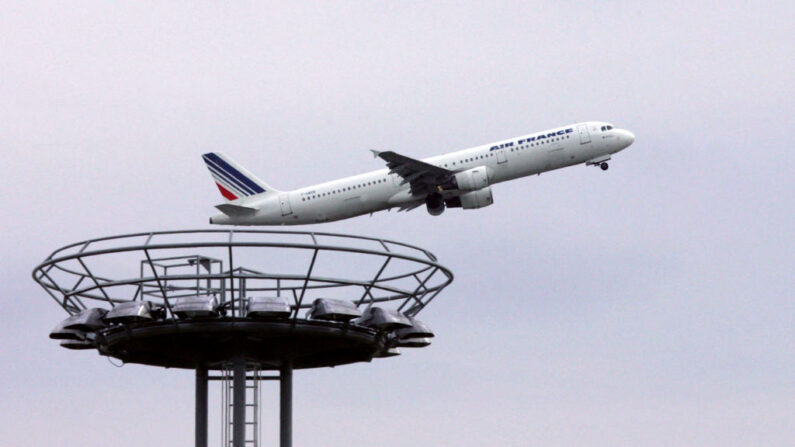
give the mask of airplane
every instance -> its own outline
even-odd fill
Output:
[[[222,212],[210,218],[210,224],[233,225],[299,225],[336,221],[395,208],[399,211],[409,211],[424,204],[431,215],[438,216],[448,208],[479,209],[493,204],[492,185],[510,180],[580,164],[608,169],[608,162],[614,154],[630,146],[634,141],[633,132],[616,128],[611,123],[591,121],[564,126],[420,160],[390,151],[370,151],[386,163],[386,168],[290,191],[282,191],[274,189],[220,152],[204,153],[203,158],[221,194],[228,201],[215,207]]]

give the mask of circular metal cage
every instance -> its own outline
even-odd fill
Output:
[[[69,315],[49,335],[68,349],[97,349],[99,353],[128,363],[196,369],[196,445],[207,446],[208,380],[221,380],[225,394],[222,402],[224,445],[257,445],[258,407],[258,399],[248,395],[262,378],[260,371],[279,370],[281,446],[292,444],[292,369],[334,366],[399,355],[399,348],[420,348],[430,344],[431,330],[415,318],[454,278],[427,250],[403,243],[374,238],[327,233],[256,230],[187,230],[143,233],[93,239],[59,248],[33,270],[32,276]],[[219,377],[209,375],[214,369],[223,372]]]
[[[452,272],[438,263],[435,256],[427,250],[408,244],[376,238],[328,233],[261,230],[219,230],[213,229],[152,232],[98,238],[66,246],[56,250],[33,270],[33,277],[71,316],[92,307],[111,309],[118,304],[139,300],[147,300],[163,306],[171,317],[173,300],[193,296],[214,296],[228,316],[244,316],[247,297],[262,295],[283,297],[290,303],[291,319],[306,318],[306,311],[317,297],[349,300],[359,307],[368,307],[374,304],[392,306],[407,316],[414,316],[430,303],[453,279]]]

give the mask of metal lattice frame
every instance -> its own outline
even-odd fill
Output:
[[[301,318],[301,311],[310,308],[313,299],[334,293],[363,307],[375,304],[395,306],[409,316],[414,316],[430,303],[453,279],[452,272],[438,263],[435,256],[426,250],[408,244],[376,238],[328,233],[263,230],[233,230],[211,229],[139,233],[94,239],[66,246],[55,251],[33,271],[33,277],[68,314],[75,314],[90,307],[113,307],[119,303],[146,299],[162,305],[171,313],[171,303],[176,298],[192,295],[214,295],[233,316],[243,316],[245,297],[261,295],[283,296],[291,304],[293,320]],[[284,249],[309,264],[297,273],[268,272],[267,266],[282,263],[285,258],[273,259],[268,255],[276,249]],[[137,275],[116,276],[122,265],[129,267],[129,256],[137,257],[140,262]],[[349,265],[337,259],[343,253],[356,254],[363,264]],[[245,259],[240,252],[250,248],[257,248],[257,260]],[[329,266],[345,272],[324,273]],[[366,266],[379,266],[375,273],[367,272]],[[195,238],[187,242],[175,241],[185,237]],[[299,242],[282,240],[287,238],[299,238]],[[117,257],[125,257],[124,263],[118,263]],[[179,319],[173,318],[174,325],[180,325]]]

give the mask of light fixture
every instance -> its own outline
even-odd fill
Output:
[[[280,297],[252,297],[248,299],[246,316],[254,318],[286,318],[292,313],[289,305],[286,300]]]
[[[388,346],[392,347],[415,348],[420,348],[425,347],[431,344],[430,338],[409,338],[407,339],[393,338],[389,340]]]
[[[309,314],[310,318],[337,321],[348,321],[354,318],[360,317],[363,313],[350,301],[335,299],[318,298],[314,301]]]
[[[106,314],[106,310],[98,308],[91,308],[83,311],[67,318],[58,324],[49,335],[50,339],[80,341],[85,340],[87,332],[92,332],[106,327],[107,325],[102,318]]]
[[[73,329],[87,332],[91,332],[105,327],[108,325],[102,319],[107,312],[105,309],[95,308],[91,308],[71,316],[62,322],[64,329]]]
[[[412,322],[405,315],[398,311],[393,309],[386,309],[378,307],[368,307],[360,318],[354,321],[355,324],[371,327],[380,330],[386,330],[390,331],[401,328],[408,328],[412,327]]]
[[[78,350],[95,349],[96,345],[93,340],[85,339],[87,340],[63,340],[60,344],[60,346],[69,349]]]
[[[400,339],[429,338],[434,337],[433,333],[428,326],[412,317],[407,317],[411,322],[411,327],[399,329],[395,331],[395,336]]]
[[[397,356],[401,354],[399,349],[395,347],[389,347],[382,350],[376,352],[373,356],[373,358],[384,358]]]
[[[153,320],[158,312],[156,307],[149,301],[129,301],[131,302],[119,303],[104,315],[104,320],[112,324],[123,323],[128,323]]]
[[[192,318],[213,317],[218,316],[217,301],[214,296],[202,295],[177,298],[171,304],[171,310],[178,318]]]
[[[79,341],[85,339],[86,334],[84,331],[73,329],[65,329],[62,322],[49,334],[49,338],[59,340],[74,340]]]

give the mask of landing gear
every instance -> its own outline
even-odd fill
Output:
[[[600,165],[601,170],[605,171],[608,170],[609,166],[607,162],[602,162]]]

